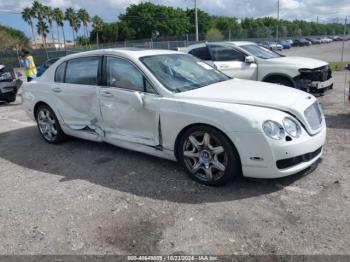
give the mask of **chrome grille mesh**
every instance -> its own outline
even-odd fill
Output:
[[[320,106],[318,102],[315,102],[304,111],[304,115],[308,123],[313,130],[317,130],[318,129],[322,126],[323,116]]]

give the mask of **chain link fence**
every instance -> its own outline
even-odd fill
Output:
[[[189,35],[182,38],[176,38],[172,37],[159,39],[155,40],[150,39],[144,40],[138,40],[124,41],[111,43],[91,44],[87,44],[83,46],[70,47],[66,49],[44,49],[30,50],[35,60],[36,65],[38,66],[43,63],[47,60],[51,58],[62,57],[74,53],[86,51],[99,49],[114,48],[123,48],[130,47],[141,48],[162,49],[177,50],[177,48],[186,47],[193,44],[198,43],[194,39],[194,35]],[[15,67],[20,67],[18,56],[18,50],[7,50],[3,51],[0,51],[0,64],[5,65],[7,69],[11,69]],[[237,40],[242,41],[263,42],[264,41],[274,41],[274,39],[270,37],[268,38],[259,38],[237,39],[232,38],[228,35],[229,36],[219,41],[233,41]],[[204,35],[199,35],[200,42],[206,42]],[[294,39],[297,37],[281,37],[280,40],[287,39]],[[311,36],[314,37],[325,37],[323,36]]]

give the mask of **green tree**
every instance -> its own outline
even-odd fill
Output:
[[[88,12],[84,9],[79,9],[77,15],[78,13],[78,18],[79,18],[83,25],[84,37],[86,40],[88,37],[88,25],[90,21],[90,16]]]
[[[49,31],[51,32],[51,36],[53,42],[54,41],[53,28],[52,30],[53,26],[53,11],[51,7],[47,6],[43,6],[42,8],[43,16],[46,20],[49,26]]]
[[[10,49],[14,48],[23,47],[28,47],[29,45],[29,40],[22,31],[17,30],[10,27],[6,26],[0,24],[0,50]]]
[[[81,25],[81,23],[77,14],[73,8],[67,8],[65,12],[65,21],[66,19],[69,23],[72,29],[73,36],[73,40],[74,42],[77,36],[78,31]]]
[[[198,28],[199,34],[206,34],[206,33],[210,28],[212,24],[211,16],[207,13],[199,9],[197,10],[198,14]],[[189,20],[189,28],[188,32],[192,34],[196,33],[195,32],[195,10],[193,9],[187,9],[186,12],[187,16]]]
[[[208,30],[206,34],[206,40],[212,41],[215,40],[223,40],[224,38],[224,36],[219,29],[215,28],[212,28]]]
[[[103,27],[103,23],[104,23],[102,19],[98,16],[97,15],[92,18],[92,26],[94,30],[96,33],[96,43],[98,47],[99,45],[99,33],[102,31]]]
[[[26,9],[25,7],[21,13],[22,15],[22,19],[31,27],[32,37],[35,44],[36,46],[36,39],[35,35],[34,30],[33,20],[32,20],[35,14],[34,13],[32,9],[27,7]]]
[[[64,24],[64,15],[61,9],[57,8],[56,8],[54,9],[53,10],[53,19],[54,19],[56,23],[57,35],[58,40],[60,43],[60,37],[59,28],[61,27],[63,38],[64,47],[66,43],[65,39]]]
[[[135,35],[137,39],[146,38],[151,38],[155,31],[159,32],[160,36],[180,36],[185,34],[188,32],[189,24],[189,20],[187,16],[185,11],[179,8],[168,7],[154,4],[149,2],[145,2],[143,3],[130,5],[126,10],[125,14],[121,14],[119,17],[120,21],[127,25],[126,29],[127,28],[131,28],[135,31]]]
[[[44,47],[46,48],[47,44],[46,46],[46,41],[47,35],[49,32],[49,28],[46,22],[44,21],[46,20],[39,20],[36,26],[37,26],[37,33],[43,37],[43,38]]]

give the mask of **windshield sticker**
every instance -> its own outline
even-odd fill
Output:
[[[207,64],[203,62],[198,62],[196,63],[204,68],[204,69],[209,70],[213,70],[213,68]]]

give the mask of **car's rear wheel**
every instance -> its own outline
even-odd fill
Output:
[[[216,186],[222,185],[226,183],[235,176],[241,174],[241,169],[240,160],[237,151],[227,137],[222,133],[216,129],[208,126],[201,125],[189,128],[185,131],[180,140],[178,148],[178,156],[179,160],[187,170],[191,178],[205,185]]]
[[[60,126],[59,122],[54,112],[53,111],[49,106],[45,105],[41,105],[36,111],[36,118],[39,131],[41,135],[46,141],[50,143],[57,144],[63,141],[66,137]]]

